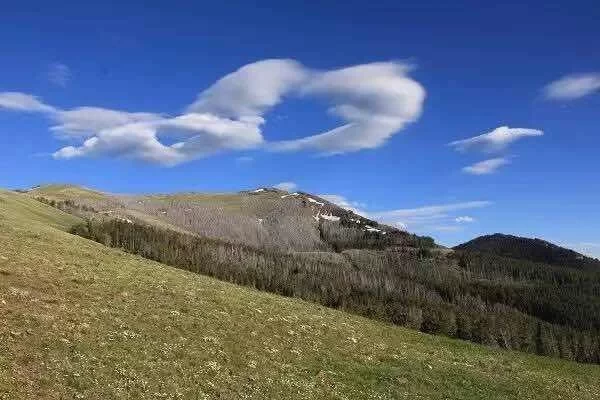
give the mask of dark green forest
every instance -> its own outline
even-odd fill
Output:
[[[555,265],[593,271],[598,271],[600,268],[600,260],[584,256],[572,250],[561,247],[540,239],[533,239],[501,234],[486,235],[479,237],[455,247],[458,250],[471,250],[480,251],[513,258],[540,262]]]
[[[600,273],[560,267],[530,261],[507,258],[494,254],[459,250],[448,254],[435,250],[429,240],[406,234],[407,246],[385,247],[389,239],[380,235],[347,230],[343,224],[321,222],[321,235],[336,252],[281,252],[225,242],[115,219],[94,219],[73,228],[72,232],[98,242],[176,267],[265,291],[299,298],[430,333],[444,335],[493,346],[593,363],[600,363]]]

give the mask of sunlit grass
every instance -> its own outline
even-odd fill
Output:
[[[262,293],[154,263],[63,232],[78,219],[23,196],[0,191],[0,399],[131,398],[201,399],[208,398],[388,399],[392,398],[451,399],[600,399],[600,367],[518,353],[495,350],[468,343],[420,333],[343,313],[301,301]]]

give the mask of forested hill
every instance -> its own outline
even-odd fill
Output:
[[[600,271],[600,260],[588,257],[574,251],[537,238],[533,239],[497,233],[492,235],[481,236],[453,248],[456,250],[465,250],[491,253],[502,256],[560,266],[575,268],[583,270],[595,270]]]

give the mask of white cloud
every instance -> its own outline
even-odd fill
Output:
[[[180,150],[187,152],[191,155],[198,154],[205,155],[224,150],[240,150],[253,148],[262,144],[263,138],[260,127],[265,121],[259,117],[250,117],[237,120],[219,117],[211,114],[195,114],[186,114],[173,118],[163,120],[158,124],[161,134],[167,136],[172,133],[183,134],[185,140],[174,145]]]
[[[65,136],[74,136],[89,137],[100,131],[138,122],[156,121],[162,118],[159,114],[140,112],[130,112],[120,111],[97,107],[78,107],[70,110],[57,112],[53,118],[58,122],[58,125],[51,127],[51,130]]]
[[[473,217],[455,216],[451,215],[457,211],[482,208],[492,205],[491,201],[470,201],[468,202],[454,203],[438,205],[426,206],[416,208],[400,209],[376,212],[370,214],[370,217],[394,226],[398,226],[405,230],[417,231],[423,233],[427,233],[435,231],[443,231],[445,232],[461,230],[460,224],[474,221]]]
[[[404,64],[391,62],[360,65],[331,71],[317,72],[310,70],[293,60],[271,59],[249,64],[224,77],[199,95],[183,115],[167,116],[150,112],[132,112],[87,106],[64,110],[45,104],[34,96],[17,92],[0,92],[0,108],[16,111],[40,112],[56,124],[50,128],[60,139],[80,140],[55,152],[53,157],[65,159],[88,156],[105,156],[137,159],[164,165],[173,165],[220,152],[252,149],[266,144],[261,128],[266,122],[263,115],[287,95],[308,96],[324,96],[334,104],[328,111],[345,121],[344,125],[327,132],[294,141],[274,143],[275,148],[291,150],[310,148],[325,153],[338,153],[379,146],[408,123],[418,119],[426,93],[421,85],[407,76],[410,68]]]
[[[58,86],[65,87],[71,79],[72,74],[70,68],[66,65],[62,63],[54,63],[49,66],[48,71],[48,80],[52,83]]]
[[[68,146],[54,153],[55,158],[67,159],[76,157],[109,155],[135,159],[170,166],[226,150],[237,150],[253,148],[261,144],[263,140],[259,127],[263,119],[252,119],[232,120],[208,114],[186,114],[173,118],[165,118],[132,123],[100,130],[96,135],[85,141],[80,147]],[[177,142],[169,146],[165,145],[159,140],[159,136],[169,136],[182,137],[182,141]]]
[[[318,196],[339,206],[353,211],[358,214],[398,228],[402,230],[427,234],[434,232],[454,232],[462,230],[464,224],[474,222],[475,218],[468,216],[456,216],[455,213],[462,210],[486,208],[494,203],[487,201],[472,201],[419,207],[415,208],[397,209],[373,212],[364,210],[365,204],[352,201],[343,196],[334,194],[321,194]]]
[[[418,218],[434,216],[443,216],[449,212],[468,209],[473,209],[486,207],[492,204],[490,201],[468,201],[470,202],[453,203],[440,205],[426,206],[415,208],[393,210],[375,213],[375,216],[386,218]]]
[[[2,108],[13,111],[51,113],[57,112],[55,108],[42,102],[35,96],[19,92],[0,92],[0,108]]]
[[[594,258],[600,259],[600,243],[590,242],[581,242],[583,243],[579,243],[576,247],[577,251]]]
[[[514,142],[525,137],[534,137],[543,135],[543,131],[534,129],[518,128],[510,128],[507,126],[501,126],[489,132],[470,138],[451,142],[449,145],[460,151],[465,151],[473,149],[477,150],[481,150],[489,153],[501,151]]]
[[[359,202],[349,200],[343,196],[335,194],[319,194],[318,196],[342,208],[352,211],[357,214],[367,217],[368,213],[361,209],[366,205]]]
[[[73,110],[73,114],[59,113],[57,119],[61,118],[65,123],[51,129],[74,136],[78,134],[83,137],[90,137],[80,146],[67,146],[54,153],[55,158],[67,159],[86,156],[113,156],[134,159],[170,166],[227,150],[241,150],[253,148],[260,145],[264,141],[259,127],[263,122],[262,118],[252,118],[233,120],[209,114],[186,114],[171,118],[163,117],[150,113],[127,113],[86,107],[85,112],[81,109]],[[171,145],[165,145],[160,139],[167,137],[182,139]]]
[[[292,182],[282,182],[275,185],[273,186],[278,189],[286,191],[291,192],[295,191],[298,187],[298,185],[296,183]]]
[[[166,146],[159,142],[156,136],[156,128],[150,125],[142,123],[136,123],[101,131],[97,135],[86,140],[82,145],[77,147],[71,146],[64,147],[53,154],[55,158],[62,159],[67,159],[85,156],[100,156],[107,155],[135,159],[168,166],[177,164],[186,160],[185,155],[180,152],[173,146]]]
[[[309,74],[308,70],[296,61],[287,59],[269,59],[246,65],[222,78],[206,90],[200,93],[196,101],[187,108],[187,112],[202,113],[208,113],[230,117],[257,116],[261,115],[267,110],[280,102],[283,95],[288,93],[306,80]]]
[[[495,172],[502,166],[511,163],[508,159],[500,157],[501,158],[494,158],[485,160],[463,168],[463,172],[475,175],[481,175],[490,174]]]
[[[172,118],[168,118],[158,121],[158,125],[167,130],[172,130],[192,136],[199,132],[208,132],[216,136],[230,136],[235,139],[244,142],[248,141],[254,143],[262,141],[262,137],[259,127],[264,123],[264,119],[260,117],[245,117],[238,119],[230,119],[217,116],[213,114],[206,113],[202,114],[198,113],[188,113]]]
[[[570,241],[564,242],[566,241],[555,240],[554,243],[563,247],[571,249],[589,257],[595,258],[600,260],[600,242],[594,242],[584,241],[576,242]]]
[[[543,92],[546,99],[555,100],[574,100],[591,94],[600,90],[600,73],[587,73],[583,74],[578,74],[568,75],[550,83],[543,88]]]
[[[380,147],[388,139],[420,116],[426,93],[424,88],[416,81],[407,76],[411,66],[396,62],[382,62],[362,65],[318,73],[303,87],[302,92],[306,95],[315,95],[327,97],[333,105],[328,111],[343,120],[344,124],[326,132],[295,140],[273,143],[272,149],[282,151],[292,151],[306,149],[314,149],[327,155]]]

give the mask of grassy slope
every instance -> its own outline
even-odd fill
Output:
[[[125,398],[350,398],[430,398],[506,399],[547,398],[591,399],[600,397],[600,367],[492,349],[440,337],[426,335],[339,312],[305,302],[262,293],[181,271],[129,255],[60,231],[74,221],[72,217],[18,194],[0,193],[0,399]]]
[[[326,245],[322,242],[313,216],[318,212],[318,206],[303,206],[300,200],[295,198],[281,199],[282,192],[267,191],[258,193],[181,193],[131,196],[127,195],[113,195],[78,186],[68,185],[45,185],[29,191],[28,195],[35,198],[40,196],[52,200],[60,201],[71,200],[80,205],[92,206],[97,211],[110,213],[110,215],[131,218],[144,223],[178,231],[259,247],[266,246],[286,250],[322,250]]]
[[[29,192],[32,195],[40,195],[57,200],[65,200],[77,198],[79,199],[102,200],[106,199],[107,195],[98,191],[74,185],[56,184],[49,185],[45,185],[34,189]]]

